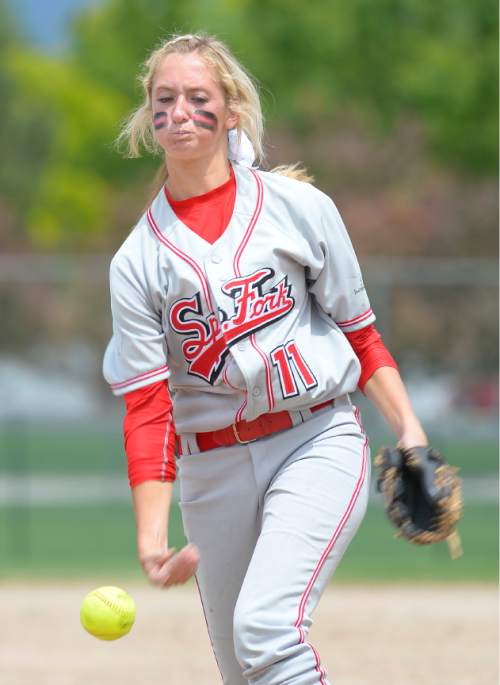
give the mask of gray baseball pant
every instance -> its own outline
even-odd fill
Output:
[[[303,423],[255,442],[185,455],[179,461],[182,517],[187,539],[198,546],[201,555],[197,579],[211,643],[225,685],[329,685],[317,651],[307,640],[313,613],[322,593],[359,526],[366,511],[369,487],[370,457],[367,439],[361,427],[357,410],[346,396],[336,401],[335,406],[318,412]]]

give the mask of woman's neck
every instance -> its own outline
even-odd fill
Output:
[[[167,161],[168,176],[166,184],[169,193],[173,200],[183,200],[206,193],[228,181],[230,177],[230,168],[226,155],[215,157],[217,158],[184,161],[172,160]]]

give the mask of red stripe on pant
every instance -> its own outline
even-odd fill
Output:
[[[305,637],[304,632],[301,626],[304,615],[306,603],[321,569],[329,555],[341,533],[355,505],[363,484],[366,473],[366,454],[368,443],[366,436],[363,448],[362,462],[361,471],[354,490],[347,507],[338,525],[328,543],[317,565],[301,598],[298,616],[294,625],[297,629],[299,633],[299,643],[305,643]],[[312,650],[316,660],[316,669],[320,676],[320,681],[321,685],[326,685],[324,679],[325,671],[321,668],[319,657],[315,649],[310,643],[306,643]],[[363,434],[365,434],[359,418],[359,410],[354,406],[355,417]]]

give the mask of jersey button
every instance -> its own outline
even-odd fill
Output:
[[[255,397],[259,397],[261,394],[261,390],[259,387],[255,387],[252,391],[252,396]]]
[[[211,261],[216,264],[219,264],[222,260],[222,259],[221,255],[217,254],[213,254],[211,257]]]

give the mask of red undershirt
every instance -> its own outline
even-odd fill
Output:
[[[230,178],[227,182],[204,194],[178,201],[173,199],[165,186],[165,193],[168,201],[177,218],[203,239],[212,244],[222,235],[229,224],[233,213],[236,195],[236,183],[233,169],[230,165]]]
[[[129,481],[132,488],[150,479],[163,482],[175,480],[175,435],[172,419],[172,404],[166,380],[160,381],[125,394],[126,414],[124,421],[125,450],[127,457]],[[234,209],[236,190],[234,172],[231,166],[230,171],[231,177],[227,182],[207,193],[180,201],[173,200],[165,187],[165,192],[167,199],[175,214],[186,226],[208,242],[212,244],[222,235],[229,224]],[[361,390],[377,368],[384,366],[399,368],[385,346],[379,333],[372,324],[357,331],[345,334],[361,364],[361,374],[358,385]]]

